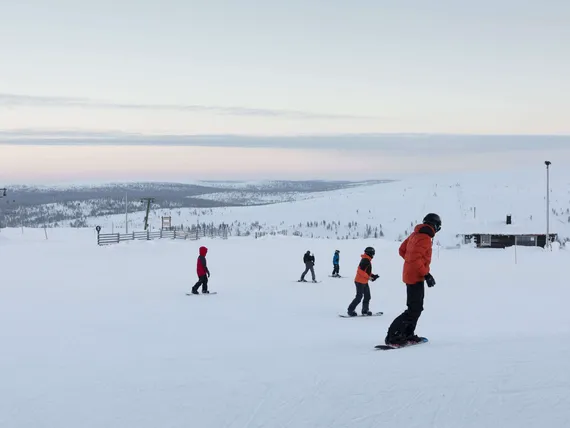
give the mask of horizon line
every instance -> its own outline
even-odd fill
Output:
[[[58,129],[26,128],[4,129],[0,128],[0,138],[7,136],[18,137],[24,135],[70,136],[74,137],[87,136],[129,137],[150,138],[247,138],[258,139],[262,138],[283,139],[306,138],[327,138],[350,137],[428,137],[432,136],[457,137],[539,137],[570,138],[570,133],[521,133],[511,132],[507,133],[447,132],[357,132],[325,133],[271,134],[225,133],[154,133],[132,132],[111,129],[107,130],[83,130],[67,128]]]

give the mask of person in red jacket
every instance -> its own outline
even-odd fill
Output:
[[[415,334],[416,325],[423,310],[424,292],[424,280],[428,287],[433,287],[436,283],[430,272],[430,268],[432,253],[432,244],[435,234],[440,231],[442,222],[438,214],[430,213],[425,216],[423,223],[416,226],[413,232],[400,246],[399,253],[404,260],[403,273],[403,281],[406,285],[407,291],[407,309],[393,321],[388,330],[385,340],[385,345],[398,346],[403,346],[410,343],[418,343],[424,339]]]
[[[192,287],[192,294],[198,294],[198,288],[202,285],[202,293],[207,294],[209,293],[208,288],[208,279],[210,276],[210,272],[207,266],[206,255],[208,251],[207,247],[201,246],[199,249],[199,256],[197,260],[197,274],[199,279],[197,283]]]

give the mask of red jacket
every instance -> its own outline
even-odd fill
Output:
[[[199,254],[200,254],[197,260],[197,274],[199,277],[202,276],[209,274],[209,271],[207,266],[206,257],[205,257],[207,253],[208,249],[203,246],[199,248]]]
[[[400,256],[404,259],[403,276],[403,282],[407,284],[414,284],[423,281],[425,276],[430,272],[430,267],[432,255],[432,240],[435,234],[434,228],[426,224],[418,224],[414,229],[413,233],[402,243],[399,249]]]

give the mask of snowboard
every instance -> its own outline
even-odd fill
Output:
[[[423,339],[421,342],[408,344],[407,345],[397,346],[383,345],[385,344],[377,345],[375,347],[375,349],[382,350],[388,350],[405,348],[420,345],[429,342],[427,338],[421,338]]]
[[[329,275],[329,277],[334,278],[346,278],[342,276],[337,276]]]
[[[323,281],[317,281],[313,282],[312,280],[302,281],[298,280],[294,282],[301,283],[320,283]]]
[[[364,315],[360,314],[354,317],[352,317],[347,314],[339,314],[339,317],[346,318],[358,318],[363,317],[361,318],[366,318],[383,315],[383,312],[377,312],[370,315]]]
[[[203,293],[197,294],[196,295],[213,295],[218,293],[214,291],[214,292],[207,293]],[[191,296],[192,296],[196,294],[190,293],[192,292],[187,292],[186,295]]]

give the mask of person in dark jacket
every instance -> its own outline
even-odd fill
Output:
[[[356,296],[350,304],[347,311],[348,315],[352,317],[357,316],[355,310],[362,300],[362,315],[370,316],[373,314],[369,309],[369,303],[371,299],[371,295],[368,280],[375,281],[380,275],[373,274],[371,261],[375,254],[375,249],[372,247],[367,247],[361,256],[361,260],[357,269],[355,278]]]
[[[430,212],[424,218],[422,224],[418,224],[411,235],[403,241],[399,249],[399,255],[404,259],[403,274],[403,281],[406,285],[407,297],[407,309],[394,320],[388,330],[385,340],[385,345],[398,346],[403,346],[410,343],[420,343],[424,338],[416,336],[415,331],[418,320],[423,311],[424,293],[424,281],[428,287],[433,287],[436,283],[430,272],[430,267],[432,255],[432,245],[435,234],[440,231],[442,223],[440,216]]]
[[[210,276],[210,272],[207,265],[206,256],[208,249],[202,245],[199,249],[199,256],[197,260],[197,274],[199,279],[197,283],[192,287],[192,294],[198,294],[198,290],[202,285],[202,293],[207,294],[209,293],[208,288],[208,279]]]
[[[336,250],[333,256],[333,269],[332,276],[335,277],[340,277],[339,270],[339,255],[340,251],[338,250]]]
[[[312,281],[316,283],[315,271],[314,273],[315,257],[311,253],[309,249],[304,255],[303,257],[303,261],[305,264],[305,269],[300,278],[299,282],[308,282],[304,279],[306,274],[310,271],[312,276]]]

